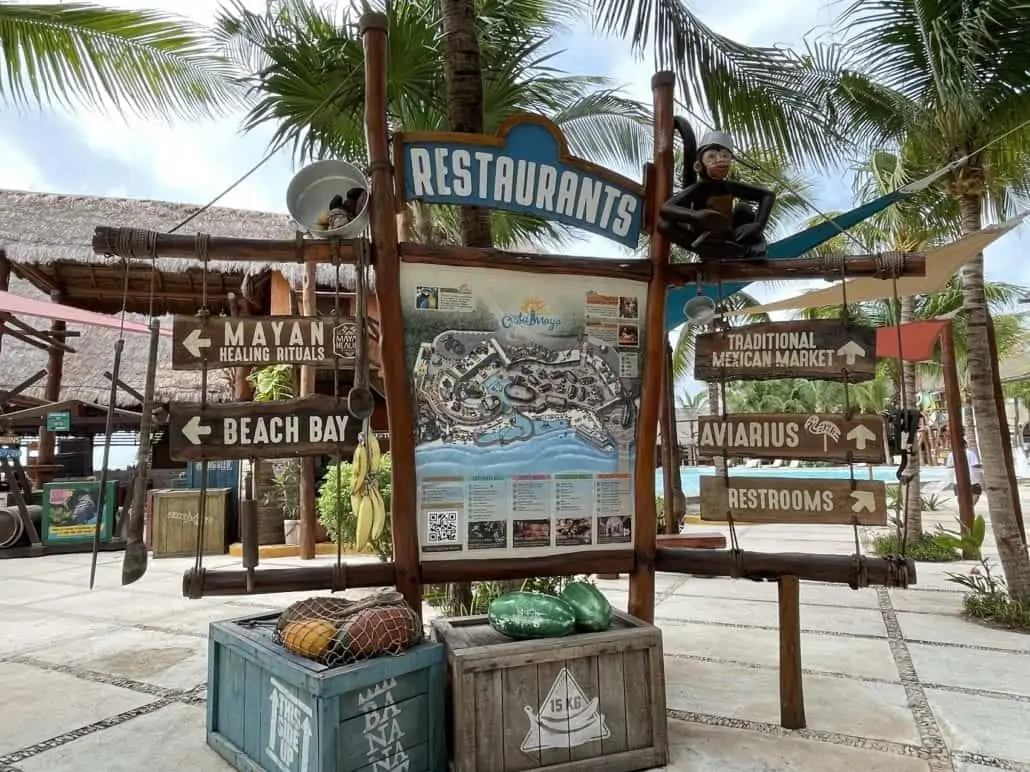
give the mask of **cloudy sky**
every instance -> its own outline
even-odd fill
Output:
[[[249,169],[267,150],[269,130],[240,134],[238,116],[200,124],[181,123],[173,125],[84,114],[73,115],[54,110],[28,111],[5,107],[0,112],[0,188],[165,200],[197,204],[206,203]],[[825,0],[779,0],[775,3],[757,3],[752,0],[700,0],[692,4],[704,21],[718,32],[750,44],[799,44],[806,34],[825,29],[832,19]],[[636,99],[650,100],[649,81],[653,71],[648,62],[635,60],[624,42],[601,42],[585,24],[555,42],[564,51],[556,64],[571,73],[607,75]],[[285,150],[220,202],[225,206],[284,212],[284,193],[294,167]],[[991,277],[1030,284],[1030,263],[1023,256],[1030,242],[1023,229],[987,251],[987,273]],[[210,22],[219,3],[215,0],[108,0],[107,6],[158,8],[187,15],[202,23]],[[841,175],[827,175],[813,204],[822,211],[845,207],[851,202],[850,181]],[[618,256],[620,247],[597,238],[587,238],[572,250],[579,255]],[[763,300],[785,296],[799,290],[796,283],[791,288],[756,292]],[[681,385],[690,392],[700,388],[695,382]],[[263,7],[263,2],[246,1],[254,10]]]

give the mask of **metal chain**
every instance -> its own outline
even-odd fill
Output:
[[[896,332],[900,413],[902,417],[902,430],[899,435],[901,455],[901,460],[897,473],[899,484],[899,493],[895,505],[895,519],[897,538],[900,545],[900,554],[903,558],[907,550],[907,530],[908,504],[911,493],[910,486],[913,478],[908,468],[912,450],[912,439],[909,430],[909,418],[907,406],[908,399],[906,390],[902,344],[901,315],[901,299],[898,288],[898,271],[895,270],[892,279],[893,300],[897,303],[898,315],[896,322]]]
[[[742,555],[734,517],[730,507],[728,493],[730,485],[728,448],[724,447],[722,451],[722,473],[724,490],[727,494],[726,518],[728,524],[730,539],[730,549],[733,556],[733,575],[739,578]],[[728,415],[726,397],[726,367],[724,357],[720,366],[719,383],[719,404],[721,420],[725,424],[728,420]],[[717,280],[719,298],[723,297],[723,284],[721,277]],[[717,315],[712,327],[721,326]],[[728,322],[724,321],[723,335],[728,328]]]

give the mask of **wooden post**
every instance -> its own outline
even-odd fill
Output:
[[[317,513],[316,504],[315,457],[307,456],[300,459],[299,490],[299,514],[300,518],[299,547],[299,555],[301,559],[309,560],[315,558],[316,552]],[[302,315],[313,316],[317,315],[316,295],[317,277],[317,263],[306,262],[302,287],[301,303]],[[316,368],[309,366],[301,367],[300,380],[300,397],[306,397],[315,394]]]
[[[778,582],[780,701],[781,725],[787,729],[802,729],[806,727],[806,721],[803,690],[803,672],[802,668],[799,581],[797,576],[781,576]]]
[[[968,531],[972,528],[974,516],[970,477],[962,419],[961,391],[958,376],[954,341],[953,322],[949,322],[941,337],[942,364],[952,457],[955,474],[956,494],[959,510],[960,523],[963,530]],[[972,559],[976,557],[964,549],[963,559]]]
[[[4,250],[0,250],[0,291],[8,291],[11,271],[10,262],[3,251]],[[2,343],[4,328],[4,324],[0,320],[0,351],[2,351]]]
[[[667,344],[665,325],[665,301],[668,277],[669,242],[657,229],[657,215],[652,218],[649,248],[652,274],[648,287],[644,336],[645,356],[643,364],[639,413],[637,419],[637,447],[634,480],[634,500],[635,524],[633,533],[635,560],[634,570],[631,574],[628,609],[632,615],[649,622],[654,620],[655,558],[657,542],[654,476],[659,408],[662,397],[662,374]],[[675,74],[665,70],[652,77],[654,112],[655,162],[650,188],[644,194],[651,199],[647,203],[652,213],[657,213],[660,207],[672,194],[673,154],[673,104]]]
[[[673,380],[671,352],[667,342],[665,355],[663,359],[663,387],[660,418],[661,442],[662,452],[661,463],[663,474],[664,530],[666,534],[675,534],[677,530],[675,479],[679,472],[678,455],[678,438],[676,432],[675,409],[673,401]]]
[[[1005,402],[1002,390],[999,368],[999,360],[993,318],[987,312],[987,326],[990,362],[992,370],[996,404],[1001,435],[1004,462],[1009,483],[1009,487],[1013,510],[1015,514],[1023,544],[1027,544],[1026,530],[1023,517],[1018,485],[1015,471],[1011,437],[1005,410]]]
[[[48,375],[44,390],[44,399],[49,402],[56,402],[60,400],[61,386],[63,375],[64,351],[60,348],[52,345],[49,349],[47,369]],[[53,463],[55,439],[53,434],[44,428],[40,429],[40,437],[37,462],[42,468]],[[50,323],[50,332],[55,333],[54,339],[63,343],[64,339],[60,334],[66,330],[66,323],[62,320],[54,320]],[[41,469],[37,476],[38,484],[42,484],[53,476],[53,472]],[[62,300],[61,293],[54,289],[51,293],[51,301],[59,304]],[[116,394],[116,386],[111,389],[111,395]]]
[[[404,351],[403,321],[399,283],[400,272],[393,170],[391,164],[388,138],[386,81],[387,65],[387,17],[381,13],[369,12],[361,16],[360,27],[363,41],[366,90],[364,122],[371,178],[370,219],[376,276],[375,287],[379,315],[384,384],[388,409],[393,480],[401,482],[394,485],[391,507],[394,559],[396,567],[396,586],[416,613],[421,617],[422,605],[415,478],[414,419]]]
[[[249,379],[253,370],[253,366],[239,366],[233,369],[233,400],[238,401],[251,401],[253,397],[253,386]],[[241,298],[230,292],[228,297],[231,317],[240,318],[246,315]]]

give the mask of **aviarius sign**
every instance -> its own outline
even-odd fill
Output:
[[[354,449],[362,423],[349,419],[345,401],[317,395],[298,399],[269,402],[234,403],[223,405],[210,405],[203,409],[197,403],[170,403],[169,426],[171,459],[185,461],[260,458],[347,453]]]
[[[698,336],[695,349],[695,379],[707,381],[729,379],[765,380],[787,378],[808,378],[856,382],[874,378],[876,365],[875,328],[841,324],[840,320],[825,320],[764,323]]]
[[[725,453],[729,456],[757,458],[853,461],[865,463],[884,463],[883,418],[870,415],[856,415],[849,419],[845,415],[825,414],[769,414],[747,413],[721,416],[707,416],[699,418],[698,451],[700,456],[717,456]]]
[[[340,359],[350,363],[356,355],[356,328],[353,319],[306,317],[210,317],[205,321],[197,317],[175,316],[173,323],[172,367],[177,370],[201,369],[204,365],[228,367],[257,364],[290,364],[332,367]]]
[[[585,160],[570,155],[563,134],[554,124],[537,115],[521,114],[506,121],[496,136],[455,133],[420,133],[400,134],[395,137],[398,185],[403,200],[452,205],[469,205],[524,213],[577,227],[632,247],[638,246],[644,206],[642,185]]]
[[[701,516],[703,520],[725,521],[729,511],[737,522],[803,524],[853,524],[880,526],[887,524],[885,486],[882,481],[855,481],[835,479],[790,479],[737,476],[729,476],[728,486],[722,477],[706,476],[700,477],[700,498]]]

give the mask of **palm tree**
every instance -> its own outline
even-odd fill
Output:
[[[1030,16],[1023,5],[1002,0],[871,0],[849,6],[835,26],[843,42],[840,46],[812,47],[804,86],[810,99],[838,119],[841,133],[873,146],[907,147],[920,171],[952,165],[944,180],[946,192],[959,206],[963,232],[979,231],[986,216],[993,219],[1007,214],[1017,199],[1030,192],[1030,32]],[[1004,457],[988,333],[990,318],[980,254],[963,268],[962,283],[968,345],[970,395],[975,416],[991,521],[1006,580],[1013,598],[1030,601],[1030,561],[1016,517]]]
[[[181,18],[156,11],[116,9],[85,3],[35,4],[0,1],[0,103],[23,106],[56,104],[107,112],[110,107],[145,117],[182,118],[208,117],[240,106],[240,94],[227,76],[229,70],[210,45],[208,32]]]
[[[342,21],[339,7],[316,7],[303,0],[282,0],[261,13],[252,13],[236,0],[216,17],[216,33],[226,58],[233,63],[235,80],[247,88],[252,103],[244,124],[245,131],[268,123],[274,127],[272,142],[291,145],[298,160],[326,157],[344,158],[362,164],[366,156],[363,119],[364,87],[361,40],[355,27]],[[572,152],[610,166],[640,166],[651,153],[650,110],[620,94],[605,78],[568,75],[552,67],[548,43],[564,15],[564,4],[556,0],[478,0],[476,16],[482,39],[483,132],[494,133],[513,113],[528,112],[546,115],[564,132]],[[391,128],[396,131],[446,131],[452,127],[446,94],[445,37],[440,35],[442,20],[437,0],[386,3],[378,0],[371,5],[387,12],[390,26],[387,107]],[[572,233],[567,227],[522,214],[498,211],[490,213],[491,244],[502,246],[569,241]],[[411,236],[425,242],[462,243],[471,224],[455,207],[410,205],[406,227]],[[482,242],[483,224],[477,221],[475,243]]]

